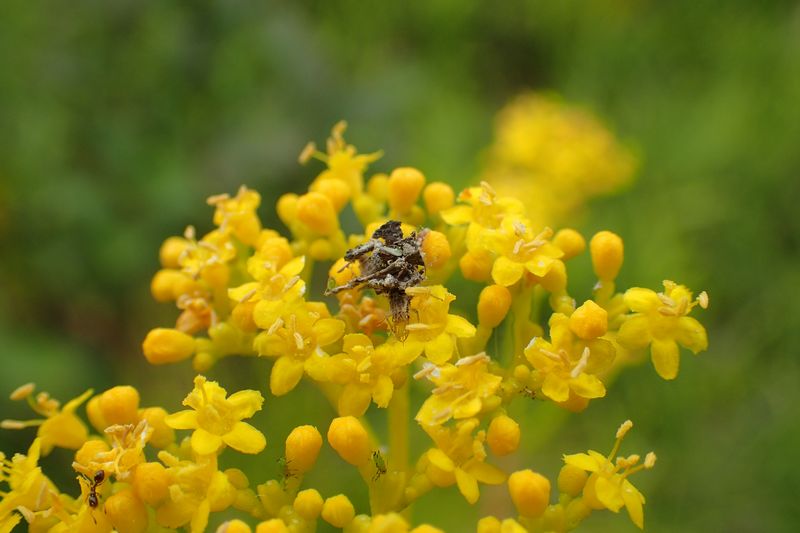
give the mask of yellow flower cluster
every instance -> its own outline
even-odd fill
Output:
[[[597,281],[592,298],[578,305],[568,290],[567,262],[587,250],[586,238],[571,228],[555,231],[539,223],[518,197],[501,196],[487,181],[456,194],[448,184],[428,181],[418,169],[402,168],[365,178],[367,168],[380,154],[360,154],[343,140],[344,123],[335,126],[324,153],[309,144],[300,160],[320,159],[326,165],[304,194],[286,194],[277,201],[277,212],[290,234],[262,227],[258,214],[260,194],[243,186],[235,196],[212,197],[214,230],[198,238],[193,228],[164,242],[151,288],[155,300],[176,303],[176,324],[151,330],[143,341],[143,354],[154,366],[191,359],[195,372],[209,373],[218,360],[232,355],[269,358],[273,364],[263,386],[274,396],[291,394],[302,379],[319,388],[338,414],[323,433],[302,423],[287,435],[278,478],[219,466],[222,453],[261,454],[268,442],[252,419],[265,399],[256,389],[229,393],[217,382],[198,374],[181,410],[142,406],[135,387],[116,386],[98,395],[88,391],[63,405],[29,383],[12,392],[12,400],[25,400],[39,417],[32,421],[3,420],[4,429],[39,428],[28,453],[1,460],[0,533],[25,520],[31,530],[92,532],[205,531],[211,514],[234,509],[252,518],[226,521],[218,532],[314,532],[320,520],[349,532],[434,532],[437,527],[411,524],[410,505],[437,490],[455,487],[471,505],[480,499],[480,485],[505,485],[516,516],[482,518],[476,527],[482,532],[573,530],[595,510],[626,508],[634,524],[643,528],[643,495],[627,480],[633,472],[654,466],[655,455],[616,457],[630,421],[620,427],[612,453],[567,454],[557,481],[559,499],[551,503],[551,480],[530,468],[506,473],[494,459],[517,452],[525,423],[509,416],[509,404],[532,396],[576,412],[606,395],[611,376],[649,346],[656,372],[667,380],[678,374],[679,344],[696,353],[707,348],[706,332],[690,311],[708,306],[706,292],[695,298],[686,287],[666,280],[663,293],[637,287],[618,293],[614,281],[624,261],[622,238],[606,230],[593,236],[588,246]],[[345,463],[357,469],[369,492],[369,509],[357,509],[345,493],[326,496],[302,482],[314,467],[325,441]],[[37,461],[56,447],[74,450],[75,488],[62,492],[43,473]],[[475,313],[455,306],[459,285],[451,280],[456,273],[481,286]],[[382,441],[364,416],[372,408],[386,412],[388,437]],[[555,154],[543,164],[578,179],[581,162],[562,161]],[[328,298],[311,292],[315,267],[329,272]],[[406,244],[397,245],[378,230],[389,221],[400,221]],[[431,442],[417,458],[410,455],[410,432],[418,429]],[[498,148],[522,159],[526,149],[512,131]],[[608,139],[573,140],[587,145],[586,150],[611,150]],[[410,388],[425,390],[419,411],[410,413]],[[344,221],[354,213],[361,230],[346,233]],[[402,287],[400,275],[412,271],[417,280]],[[85,403],[89,427],[76,412]],[[551,105],[536,99],[516,105]],[[618,162],[597,171],[611,175]],[[374,287],[394,290],[389,299]],[[423,264],[413,264],[413,254],[421,254]],[[560,120],[545,106],[549,121]]]
[[[531,213],[535,214],[537,223],[560,223],[577,212],[593,197],[612,193],[631,181],[637,166],[636,157],[615,138],[590,112],[566,103],[556,96],[537,93],[526,93],[517,97],[500,112],[496,120],[494,141],[489,150],[481,178],[494,184],[499,192],[525,198]]]

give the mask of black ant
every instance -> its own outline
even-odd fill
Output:
[[[98,470],[92,478],[82,473],[78,474],[85,480],[89,487],[89,493],[87,497],[87,503],[91,509],[96,509],[99,504],[99,497],[97,493],[97,488],[105,481],[105,474],[104,470]],[[93,518],[96,525],[96,520]]]

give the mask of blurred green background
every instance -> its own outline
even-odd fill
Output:
[[[281,192],[302,190],[319,169],[298,167],[295,157],[308,139],[323,141],[334,121],[349,120],[348,139],[364,151],[386,149],[376,171],[404,164],[422,168],[430,179],[465,185],[477,176],[480,151],[491,142],[493,114],[520,90],[553,90],[593,111],[644,156],[637,180],[626,194],[596,202],[576,226],[587,234],[606,227],[625,237],[627,258],[619,284],[656,287],[667,277],[710,292],[711,308],[700,316],[709,328],[710,350],[696,358],[684,354],[678,381],[661,381],[649,364],[625,372],[605,400],[576,415],[543,446],[537,444],[547,429],[528,426],[521,462],[505,464],[556,474],[562,453],[609,448],[616,426],[627,417],[636,423],[623,452],[657,451],[659,465],[633,481],[648,497],[645,513],[648,531],[795,531],[800,520],[800,470],[794,457],[800,446],[800,150],[800,5],[796,2],[618,0],[472,3],[460,1],[162,2],[111,1],[33,2],[0,1],[0,245],[0,384],[2,417],[27,418],[28,412],[5,395],[27,380],[65,400],[85,390],[129,382],[142,390],[145,404],[163,403],[174,410],[192,385],[189,365],[151,370],[140,354],[140,343],[149,328],[174,321],[175,309],[152,302],[148,288],[161,240],[191,224],[210,230],[211,212],[203,200],[212,193],[234,192],[242,182],[262,192],[261,216],[267,225],[279,224],[270,206]],[[269,398],[257,422],[271,439],[255,480],[276,475],[275,460],[293,417],[322,425],[332,414],[310,388],[308,403]],[[472,529],[476,516],[507,510],[500,493],[488,491],[473,510],[453,490],[439,493],[436,506],[421,505],[415,517],[452,531]],[[214,372],[227,387],[266,388],[267,362],[254,378],[232,359]],[[634,531],[624,514],[596,513],[586,523],[585,531]],[[6,453],[26,449],[32,432],[0,432],[0,446]],[[331,494],[356,478],[330,480],[321,472],[315,479]],[[45,468],[70,460],[67,452],[46,459]],[[576,296],[588,296],[591,279],[576,283]],[[354,490],[358,511],[367,511],[362,488]],[[338,465],[329,450],[323,460]]]

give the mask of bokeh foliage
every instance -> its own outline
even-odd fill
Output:
[[[790,2],[592,1],[472,3],[444,0],[421,2],[150,2],[84,0],[66,3],[7,0],[0,4],[0,317],[1,392],[30,380],[65,400],[89,388],[129,382],[141,388],[145,399],[176,406],[191,383],[189,368],[161,369],[154,384],[139,349],[148,328],[171,320],[172,310],[151,302],[148,287],[161,239],[193,223],[207,231],[211,216],[203,198],[247,184],[266,198],[260,213],[266,224],[279,225],[269,206],[281,192],[300,189],[315,173],[296,164],[296,155],[309,138],[321,139],[338,118],[350,120],[349,139],[363,150],[386,149],[378,170],[406,163],[423,169],[430,179],[465,185],[478,174],[481,149],[490,143],[493,113],[522,89],[553,90],[599,114],[624,139],[634,144],[644,159],[637,182],[626,194],[596,202],[576,226],[587,233],[606,227],[625,237],[627,255],[619,286],[635,281],[655,288],[665,276],[710,293],[710,352],[684,361],[678,381],[662,382],[648,365],[623,374],[607,400],[570,419],[546,446],[528,441],[530,465],[553,477],[561,453],[602,446],[626,416],[638,423],[629,446],[657,450],[660,465],[642,479],[649,531],[790,531],[800,516],[794,496],[800,489],[800,472],[791,459],[800,444],[800,298],[800,223],[795,213],[800,196],[800,7]],[[289,401],[268,400],[260,423],[276,428],[267,434],[276,446],[293,420]],[[447,496],[436,509],[420,508],[420,518],[452,530],[465,514],[441,512],[458,498]],[[251,378],[231,363],[218,370],[218,377],[263,390],[267,380]],[[596,517],[586,529],[619,531],[631,526],[618,516]],[[0,442],[6,452],[23,448],[29,436],[2,432]],[[310,420],[329,418],[310,405],[299,407]],[[3,397],[3,416],[20,412]],[[491,493],[479,504],[491,508]]]

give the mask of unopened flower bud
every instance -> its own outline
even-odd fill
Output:
[[[429,268],[433,269],[442,268],[451,257],[451,249],[447,238],[443,233],[433,230],[429,230],[425,236],[421,246],[422,253],[424,258],[425,265]]]
[[[299,516],[308,521],[312,521],[316,520],[322,510],[323,504],[323,499],[319,492],[315,489],[306,489],[299,492],[295,498],[293,505],[293,507]]]
[[[517,450],[520,440],[520,428],[518,423],[511,418],[505,415],[501,415],[494,418],[491,422],[488,429],[487,440],[492,453],[498,456],[505,456]]]
[[[481,291],[477,307],[479,324],[491,328],[497,327],[505,318],[510,308],[512,299],[511,292],[505,287],[497,284],[487,286]]]
[[[285,451],[285,458],[292,469],[302,473],[309,471],[313,466],[316,461],[322,445],[322,438],[319,432],[315,427],[308,425],[303,425],[293,429],[286,440]]]
[[[577,308],[572,314],[569,319],[569,329],[576,335],[582,339],[587,340],[594,339],[602,336],[607,332],[608,322],[608,316],[607,311],[591,300],[587,300],[584,304]]]
[[[588,477],[588,474],[582,469],[576,466],[568,464],[565,464],[561,469],[558,476],[558,486],[559,492],[575,497],[582,491]]]
[[[169,494],[169,487],[172,482],[171,476],[164,466],[158,462],[146,462],[138,465],[134,471],[134,476],[132,482],[133,487],[138,497],[150,506],[155,507],[165,500],[166,500]]]
[[[343,459],[354,466],[361,466],[368,462],[370,454],[369,439],[366,431],[358,419],[352,416],[345,416],[333,419],[330,425],[327,436],[328,442]]]
[[[492,256],[487,251],[478,251],[476,252],[466,252],[459,261],[459,266],[464,277],[469,280],[479,282],[489,280],[493,264]]]
[[[162,244],[159,250],[159,259],[162,266],[166,269],[174,269],[179,267],[179,258],[189,245],[188,241],[184,238],[176,236],[173,236],[166,239]]]
[[[165,419],[168,414],[164,408],[160,407],[152,407],[143,409],[140,413],[140,419],[144,419],[153,430],[148,444],[161,449],[165,448],[174,442],[175,438],[174,430],[166,424]]]
[[[143,352],[148,361],[152,364],[162,364],[178,362],[188,358],[194,353],[195,347],[195,342],[192,337],[180,331],[170,328],[155,328],[149,332],[143,343]]]
[[[350,197],[350,188],[343,180],[332,178],[318,179],[311,185],[310,190],[325,195],[331,202],[335,210],[338,212],[346,205]]]
[[[100,395],[100,402],[99,407],[104,420],[108,425],[121,424],[135,424],[139,421],[138,412],[140,398],[137,390],[130,386],[116,386],[106,391]]]
[[[390,207],[395,213],[404,214],[408,212],[417,201],[425,183],[425,177],[419,170],[409,167],[402,167],[394,170],[389,177],[388,186],[388,198]]]
[[[81,465],[88,466],[90,462],[95,461],[97,454],[109,451],[109,445],[103,440],[97,438],[93,438],[87,441],[75,452],[75,461]]]
[[[569,228],[564,228],[557,232],[552,241],[554,245],[561,249],[564,254],[562,258],[565,261],[578,255],[584,251],[586,247],[586,242],[584,237],[576,230]]]
[[[112,525],[120,533],[142,533],[148,529],[148,514],[147,509],[142,501],[129,488],[118,492],[112,495],[105,500],[104,511]]]
[[[277,518],[273,518],[262,522],[258,524],[256,528],[255,533],[288,533],[289,529],[281,519]]]
[[[353,519],[355,515],[354,507],[348,498],[344,494],[340,494],[326,499],[323,505],[321,514],[324,520],[335,527],[340,528],[346,527]]]
[[[548,506],[550,497],[550,481],[545,477],[528,469],[515,472],[509,477],[508,481],[509,491],[513,502],[520,515],[534,518],[540,516]]]
[[[451,186],[445,183],[439,182],[432,182],[426,186],[423,192],[423,197],[426,209],[430,215],[434,215],[445,209],[452,207],[454,205],[455,195]]]
[[[593,236],[590,242],[591,257],[594,271],[600,280],[605,281],[610,281],[616,278],[623,263],[624,253],[623,241],[619,236],[609,231],[600,231]]]
[[[337,215],[333,204],[329,198],[323,194],[318,192],[311,192],[299,197],[297,201],[297,218],[314,232],[323,235],[331,235],[339,229],[339,224]]]
[[[276,211],[280,219],[287,227],[291,227],[292,222],[297,219],[297,211],[298,195],[292,193],[288,193],[281,196],[278,200],[276,206]]]
[[[477,528],[477,533],[501,533],[501,524],[500,520],[493,516],[487,516],[482,518],[478,521]]]

